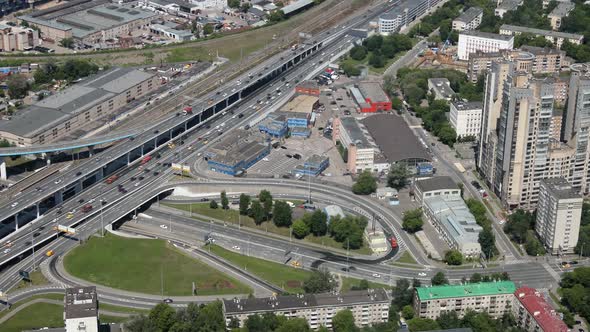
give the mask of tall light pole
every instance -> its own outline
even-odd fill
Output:
[[[35,253],[34,236],[33,229],[31,229],[31,236],[32,242],[31,240],[32,248],[32,261],[33,265],[32,267],[32,271],[35,271]]]

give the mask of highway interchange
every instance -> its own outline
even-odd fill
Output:
[[[105,225],[135,213],[138,207],[178,185],[216,187],[218,192],[230,186],[239,186],[255,194],[263,185],[274,193],[304,198],[309,184],[301,181],[285,179],[254,179],[242,178],[208,179],[193,167],[198,179],[169,181],[173,170],[163,165],[169,163],[194,164],[208,143],[214,142],[222,132],[215,128],[228,130],[245,126],[288,98],[287,85],[314,75],[314,71],[321,70],[318,59],[325,63],[332,54],[337,54],[354,42],[354,37],[341,38],[352,28],[364,24],[371,18],[360,15],[345,24],[314,38],[318,41],[326,37],[323,48],[301,65],[285,73],[285,80],[278,78],[252,95],[217,115],[193,131],[182,134],[183,138],[177,139],[175,149],[163,144],[153,159],[145,165],[139,165],[139,160],[118,171],[119,179],[111,185],[100,181],[61,205],[61,214],[55,209],[48,210],[25,229],[10,238],[11,245],[4,247],[0,260],[5,267],[0,276],[0,290],[8,290],[20,280],[18,273],[21,269],[29,271],[43,263],[52,266],[67,252],[77,245],[79,239],[84,239],[102,229]],[[196,222],[191,218],[166,211],[151,209],[146,212],[151,218],[140,217],[138,225],[152,228],[134,231],[150,232],[164,238],[171,236],[182,238],[182,233],[192,232],[196,237],[188,240],[196,241],[206,232],[214,232],[218,243],[228,246],[238,240],[249,239],[241,248],[251,248],[250,252],[263,258],[281,261],[287,249],[304,258],[305,267],[326,267],[333,271],[345,272],[354,277],[390,282],[397,278],[413,278],[430,279],[439,269],[433,266],[423,252],[407,234],[401,231],[399,216],[369,198],[352,196],[349,189],[315,181],[310,186],[318,202],[337,202],[354,212],[371,216],[375,214],[388,232],[396,235],[401,245],[401,250],[408,250],[425,269],[404,268],[383,263],[381,258],[357,258],[298,242],[294,244],[289,240],[263,235],[250,231],[213,223]],[[60,179],[76,179],[79,173],[90,174],[112,156],[117,156],[129,151],[129,140],[115,146],[56,177],[48,178],[21,196],[16,206],[7,205],[0,208],[3,215],[38,201],[57,186],[55,182]],[[548,289],[558,276],[556,272],[539,263],[514,261],[514,263],[486,269],[485,273],[506,272],[518,283]],[[148,307],[161,300],[158,296],[100,291],[101,300],[106,303]],[[475,272],[482,272],[481,268],[446,271],[448,277],[455,282]],[[177,126],[184,119],[174,114],[163,123],[155,125],[162,133]],[[234,89],[237,81],[247,81],[248,74],[225,85],[219,93],[213,92],[202,100],[229,93]],[[52,228],[58,224],[76,227],[76,234],[70,237],[61,236]],[[255,75],[277,59],[278,55],[252,70]],[[79,209],[90,202],[94,205],[93,211],[85,216]],[[55,270],[50,269],[55,278],[65,284],[72,284]],[[49,289],[38,289],[17,295],[14,300],[38,292],[49,291]],[[154,135],[151,131],[135,137],[138,142]],[[169,219],[172,227],[167,231],[158,226]],[[55,254],[52,258],[45,255],[46,250],[53,250]],[[174,302],[181,305],[192,300],[186,299]],[[354,266],[354,270],[342,271],[347,266]],[[119,185],[126,189],[127,193],[120,193]],[[382,13],[382,7],[377,7],[373,12]],[[66,218],[70,210],[74,216],[70,219]],[[30,253],[33,247],[37,247],[35,254]],[[177,239],[180,245],[186,241]],[[426,272],[426,277],[417,274]],[[467,184],[469,190],[475,190]],[[270,94],[272,99],[265,98]]]

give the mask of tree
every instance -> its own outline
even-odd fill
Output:
[[[419,207],[418,209],[411,210],[405,211],[403,218],[402,226],[404,230],[410,233],[414,233],[418,231],[422,230],[423,222],[422,216],[422,212]]]
[[[220,194],[220,198],[222,209],[226,210],[229,209],[229,201],[225,190],[223,190]]]
[[[481,274],[477,273],[474,273],[471,277],[469,281],[471,283],[477,283],[482,281],[482,277]]]
[[[244,193],[242,193],[239,198],[239,213],[242,215],[247,215],[250,204],[251,199],[250,196]]]
[[[273,221],[276,226],[281,227],[290,227],[292,223],[292,211],[290,205],[283,201],[276,201],[273,211]]]
[[[367,54],[367,51],[365,47],[360,45],[358,46],[354,46],[350,51],[350,57],[353,59],[357,61],[361,61],[364,60]]]
[[[146,315],[142,314],[141,315],[133,317],[131,320],[124,324],[125,330],[131,332],[158,332],[158,327],[154,325],[152,321]]]
[[[239,8],[240,6],[240,0],[227,0],[227,3],[228,7],[233,8]]]
[[[214,32],[214,28],[213,24],[209,23],[206,23],[203,28],[203,32],[205,35],[209,35],[213,33]]]
[[[528,255],[534,256],[538,256],[546,254],[545,253],[545,249],[532,230],[529,230],[526,237],[525,250],[526,251]]]
[[[310,229],[311,233],[315,235],[316,236],[322,236],[326,234],[327,230],[327,216],[322,210],[318,209],[312,213],[311,218],[311,224]]]
[[[320,269],[312,272],[309,278],[303,282],[303,288],[306,293],[317,293],[330,292],[338,285],[332,274],[326,269]]]
[[[413,318],[415,313],[414,312],[412,305],[406,305],[402,308],[401,315],[405,320],[409,320]]]
[[[461,265],[463,262],[463,256],[460,251],[453,249],[452,250],[448,250],[445,254],[445,262],[450,265]]]
[[[65,48],[73,49],[74,43],[75,43],[73,38],[63,38],[59,43],[59,45]]]
[[[412,303],[413,295],[413,290],[410,286],[409,280],[405,279],[398,279],[395,286],[392,290],[392,306],[399,308],[401,308],[406,305],[410,305]]]
[[[432,277],[431,282],[432,285],[448,285],[449,283],[449,282],[444,273],[445,272],[439,271]]]
[[[375,178],[371,174],[370,170],[364,170],[359,176],[352,188],[353,193],[360,195],[367,195],[375,192],[377,188],[377,184]]]
[[[348,249],[359,249],[363,244],[363,232],[367,225],[367,222],[366,218],[347,215],[343,218],[336,216],[331,218],[329,228],[330,233],[334,240],[343,244],[343,248]]]
[[[299,239],[302,239],[308,235],[310,231],[308,226],[307,225],[302,219],[299,219],[294,222],[292,228],[293,226],[292,232],[295,237]]]
[[[272,211],[273,203],[273,199],[271,193],[267,190],[261,190],[261,191],[258,196],[259,200],[262,204],[265,216],[265,219],[268,219]]]
[[[286,17],[283,11],[281,10],[276,10],[272,12],[271,13],[269,16],[269,21],[272,23],[276,23],[282,21],[286,19]]]
[[[308,324],[306,319],[302,318],[291,318],[287,320],[283,323],[283,324],[273,331],[278,332],[292,332],[296,331],[307,332],[311,331]]]
[[[449,329],[460,328],[462,323],[460,319],[455,311],[447,311],[440,314],[436,321],[439,324],[440,328],[444,330]]]
[[[425,318],[416,317],[406,322],[407,323],[411,332],[424,331],[435,330],[439,329],[439,326],[437,322],[431,319]]]
[[[363,41],[363,45],[370,51],[376,51],[381,48],[383,41],[383,36],[379,34],[375,34],[368,38]]]
[[[534,217],[532,213],[525,211],[521,209],[517,209],[516,211],[509,216],[507,221],[504,227],[504,231],[511,239],[520,244],[522,244],[526,242],[528,230],[531,229],[534,222]]]
[[[361,73],[361,71],[358,66],[355,66],[354,64],[344,61],[346,62],[343,62],[341,67],[344,72],[347,76],[359,76]]]
[[[260,225],[264,220],[265,218],[265,214],[264,210],[262,206],[258,200],[254,200],[251,205],[250,212],[251,216],[254,220],[256,225]]]
[[[384,67],[385,63],[385,60],[382,54],[372,53],[369,57],[369,62],[368,60],[369,65],[370,65],[376,68],[380,68]]]
[[[251,4],[249,3],[243,3],[240,7],[240,12],[245,13],[247,13],[251,7]]]
[[[387,185],[398,190],[406,187],[409,183],[408,179],[410,175],[406,163],[397,163],[392,165],[389,171],[387,179]]]
[[[149,318],[154,324],[159,329],[163,331],[168,331],[174,323],[175,314],[176,314],[175,310],[167,304],[163,303],[159,303],[153,308],[151,310],[149,314]]]
[[[345,309],[337,312],[332,319],[333,331],[336,332],[355,332],[360,330],[355,324],[354,318],[352,313],[350,309]]]
[[[213,198],[210,202],[209,207],[212,209],[216,209],[218,208],[218,204]]]
[[[30,86],[25,76],[19,74],[14,75],[10,75],[7,81],[8,92],[11,98],[16,99],[20,99],[25,97],[30,88]]]

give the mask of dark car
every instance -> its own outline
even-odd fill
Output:
[[[470,183],[477,189],[481,189],[481,185],[476,181],[475,180]]]
[[[140,181],[141,181],[145,178],[143,176],[139,176],[138,179]]]
[[[288,158],[292,158],[293,156],[289,154],[284,155]]]
[[[300,160],[302,156],[299,154],[294,154],[293,156],[294,158],[299,160],[299,158]]]
[[[159,175],[159,172],[158,171],[154,171],[153,174],[155,176]]]
[[[244,115],[243,114],[239,114],[238,117],[238,118],[242,118]]]
[[[161,156],[158,152],[155,156],[157,160],[158,159],[162,157]]]
[[[32,244],[32,242],[31,241],[27,241],[26,243],[25,241],[25,245],[28,246]]]
[[[81,176],[82,174],[82,172],[78,172],[77,171],[76,176]]]
[[[130,180],[132,181],[134,181],[138,178],[134,177],[131,177]]]
[[[151,170],[146,168],[144,171],[146,173],[147,173],[151,172]]]
[[[41,234],[38,232],[37,232],[33,234],[33,237],[37,237]]]
[[[152,133],[157,134],[159,133],[159,130],[153,130],[155,131]]]
[[[287,147],[283,146],[281,146],[281,149],[287,149]]]
[[[107,203],[107,201],[103,199],[101,202],[102,205],[106,205]]]
[[[201,198],[200,202],[201,200],[201,202],[205,202],[209,201],[209,198]]]
[[[84,201],[83,197],[82,199],[81,197],[78,201],[78,203],[82,204]]]

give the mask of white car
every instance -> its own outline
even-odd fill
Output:
[[[381,277],[380,274],[376,273],[374,273],[371,275],[375,278],[380,278]]]
[[[11,204],[12,209],[13,208],[17,206],[18,206],[18,202],[15,202]]]
[[[160,228],[165,229],[169,228],[166,226],[167,225],[162,224],[161,223]]]
[[[59,179],[53,182],[56,184],[58,184],[62,182],[62,179]]]
[[[238,246],[232,246],[232,250],[233,249],[237,251],[239,251],[241,248]]]
[[[138,182],[133,185],[136,187],[138,187],[140,184],[140,182]]]
[[[427,276],[427,274],[423,272],[421,272],[417,274],[419,275],[417,276],[423,277]]]
[[[96,200],[93,198],[91,199],[86,203],[90,204],[94,202]]]
[[[505,222],[504,218],[503,220],[502,218],[499,222],[500,225],[503,225]]]
[[[12,249],[6,249],[2,252],[5,254],[9,253],[11,250]]]

